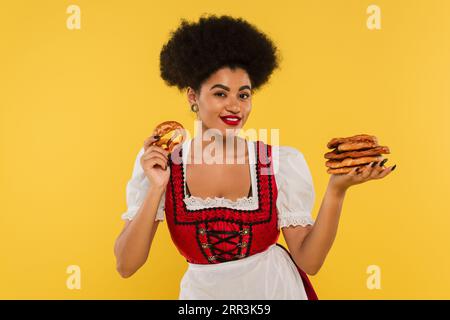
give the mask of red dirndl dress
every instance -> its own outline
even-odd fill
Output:
[[[257,188],[259,203],[258,208],[254,210],[233,209],[225,207],[216,207],[204,209],[189,210],[184,202],[184,182],[183,162],[173,161],[173,157],[182,158],[182,148],[177,147],[170,156],[168,161],[171,171],[171,176],[166,189],[165,204],[166,220],[172,240],[180,253],[185,257],[186,261],[192,264],[217,264],[245,258],[264,251],[270,246],[274,244],[284,249],[295,264],[288,250],[276,242],[281,232],[277,227],[277,210],[276,206],[277,194],[277,188],[274,174],[261,174],[265,172],[273,173],[271,157],[271,145],[257,140]],[[319,300],[306,273],[296,265],[302,280],[308,300]]]

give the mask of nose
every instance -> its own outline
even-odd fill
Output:
[[[227,111],[234,113],[239,113],[240,111],[240,109],[239,102],[235,101],[233,101],[226,107]]]
[[[226,108],[228,112],[235,114],[239,114],[240,110],[239,107],[228,107],[230,108]]]

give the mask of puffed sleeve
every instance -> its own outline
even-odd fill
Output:
[[[140,163],[140,159],[144,152],[144,147],[142,147],[139,152],[137,156],[135,161],[133,170],[132,175],[126,186],[126,191],[127,211],[121,215],[122,220],[132,220],[136,214],[139,209],[145,198],[150,185],[147,177],[146,177],[142,167]],[[158,207],[156,216],[155,221],[164,221],[164,213],[165,195],[165,191],[162,197]]]
[[[278,154],[273,157],[275,166],[275,177],[278,189],[277,207],[278,213],[278,229],[284,227],[302,225],[300,226],[313,225],[314,221],[311,215],[315,199],[315,192],[312,177],[306,161],[302,153],[293,147],[285,146],[277,146],[275,150]],[[276,166],[276,161],[278,161],[278,169]]]

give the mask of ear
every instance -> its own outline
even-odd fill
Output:
[[[197,94],[193,88],[189,87],[188,86],[187,92],[187,96],[189,105],[191,105],[195,103],[198,103],[198,99]]]

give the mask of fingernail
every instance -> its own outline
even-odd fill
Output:
[[[378,162],[374,162],[371,166],[371,167],[375,167],[375,166],[377,163]]]
[[[394,165],[391,170],[392,172],[396,167],[396,165]]]
[[[154,135],[153,137],[157,139],[161,138],[160,137],[159,135]]]
[[[380,167],[381,167],[386,163],[388,159],[386,157],[384,160],[380,162]]]

